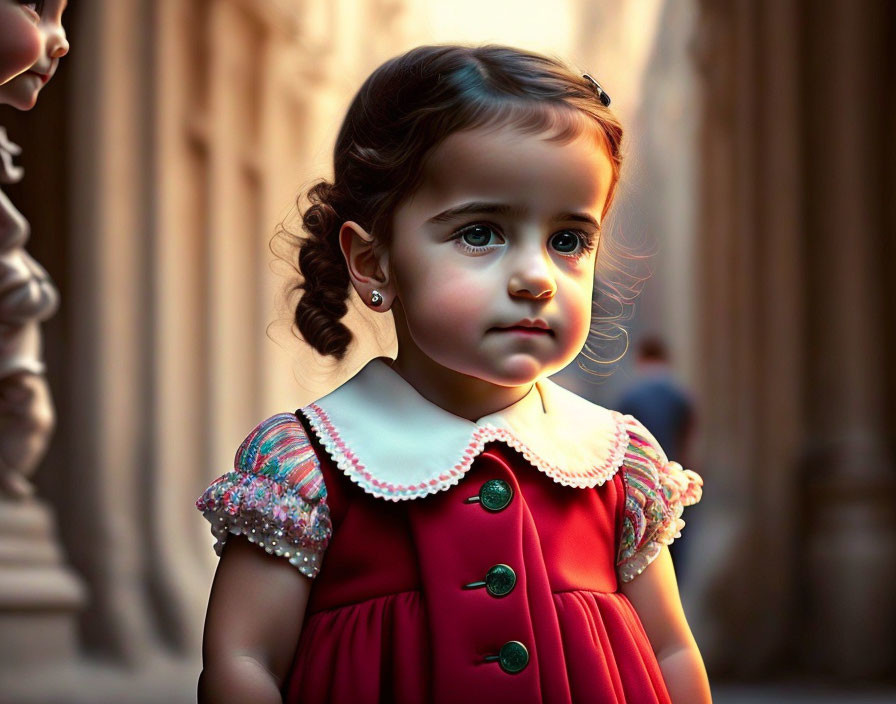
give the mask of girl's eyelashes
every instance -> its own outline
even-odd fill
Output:
[[[452,234],[451,238],[463,252],[474,255],[483,254],[491,251],[504,242],[503,237],[497,235],[496,226],[489,223],[478,223],[461,228]],[[597,235],[576,229],[569,229],[560,231],[552,235],[549,240],[550,245],[560,254],[570,259],[577,260],[589,254],[594,248]],[[495,234],[499,241],[495,243]]]
[[[590,234],[581,230],[573,229],[559,232],[553,235],[550,241],[555,250],[576,260],[586,256],[594,249],[596,235]]]
[[[42,13],[44,5],[44,0],[28,1],[18,0],[19,4],[26,8],[39,17]]]

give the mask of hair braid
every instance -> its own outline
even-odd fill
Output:
[[[300,332],[306,341],[320,354],[333,356],[341,360],[353,338],[351,331],[340,321],[347,312],[347,300],[350,282],[348,270],[338,244],[338,234],[342,221],[336,209],[337,198],[335,185],[325,181],[314,185],[307,194],[311,204],[302,217],[302,227],[308,235],[299,251],[298,262],[303,281],[295,287],[304,291],[296,307],[294,318]]]

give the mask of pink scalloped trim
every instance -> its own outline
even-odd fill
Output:
[[[601,465],[579,473],[570,472],[543,459],[506,429],[486,425],[475,430],[467,447],[462,453],[461,460],[447,472],[413,485],[397,484],[381,481],[367,469],[348,447],[325,411],[313,403],[301,409],[324,448],[333,459],[339,469],[366,492],[376,497],[396,501],[418,498],[439,492],[457,484],[483,449],[485,444],[491,441],[502,441],[522,454],[527,461],[561,485],[579,488],[592,488],[602,484],[611,478],[622,464],[628,444],[628,432],[618,412],[611,411],[615,422],[614,445],[611,453]]]

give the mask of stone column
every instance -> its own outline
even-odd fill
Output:
[[[885,183],[885,148],[894,126],[886,121],[880,98],[893,89],[880,68],[894,65],[893,32],[894,13],[891,3],[827,0],[807,5],[804,101],[807,192],[802,253],[811,263],[808,294],[814,304],[809,313],[809,343],[813,351],[806,372],[809,431],[803,474],[807,534],[803,562],[806,591],[803,660],[810,669],[851,679],[886,675],[896,667],[896,602],[893,598],[896,570],[896,484],[892,447],[886,447],[886,394],[884,382],[893,358],[883,343],[884,296],[890,296],[889,263],[882,261],[878,233],[892,234],[885,221],[886,202],[893,200],[894,182]]]
[[[893,65],[893,50],[885,35],[893,23],[893,7],[885,2],[703,1],[697,48],[704,84],[701,262],[701,353],[707,363],[701,395],[708,423],[704,429],[707,489],[703,502],[726,508],[715,536],[726,542],[714,555],[717,575],[704,586],[716,635],[706,653],[712,671],[747,676],[800,669],[844,679],[884,675],[894,663],[892,584],[896,581],[896,548],[893,461],[886,448],[886,379],[891,380],[884,329],[885,275],[881,247],[888,225],[886,203],[894,183],[884,155],[893,131],[883,120],[880,98],[892,92],[879,66]]]
[[[154,652],[157,642],[146,571],[147,533],[154,529],[145,522],[153,498],[147,490],[154,470],[147,429],[151,421],[153,379],[148,372],[154,334],[151,299],[154,283],[151,264],[153,215],[150,169],[153,140],[149,119],[153,110],[151,58],[153,38],[150,2],[120,2],[116,3],[85,3],[79,9],[79,32],[72,44],[71,102],[68,107],[71,160],[68,185],[72,241],[67,262],[70,285],[70,329],[64,361],[68,393],[64,407],[68,436],[60,476],[73,500],[64,503],[63,523],[78,538],[69,542],[73,560],[88,581],[92,598],[82,623],[83,645],[89,650],[135,666]]]

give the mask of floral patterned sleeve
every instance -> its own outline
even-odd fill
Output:
[[[698,474],[668,459],[657,441],[642,423],[630,415],[623,415],[630,438],[621,470],[623,474],[626,494],[622,529],[616,564],[618,576],[622,582],[629,582],[642,572],[659,554],[663,545],[668,545],[680,536],[685,523],[681,518],[683,507],[697,503],[702,495],[703,480]]]
[[[302,425],[292,413],[281,413],[264,420],[256,426],[241,444],[234,457],[234,469],[216,479],[196,501],[196,506],[211,524],[211,530],[217,541],[213,547],[219,556],[230,534],[242,534],[270,554],[287,558],[300,572],[311,578],[316,577],[332,531],[324,483],[318,460]]]

